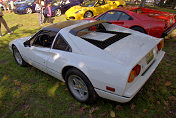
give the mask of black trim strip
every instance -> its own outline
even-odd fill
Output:
[[[176,21],[174,24],[164,31],[161,37],[162,38],[166,36],[172,31],[176,28]]]
[[[143,72],[141,76],[144,76],[145,74],[149,69],[155,62],[155,60],[154,60],[147,69]]]
[[[116,34],[116,35],[107,39],[103,41],[101,41],[85,38],[81,38],[84,39],[86,41],[87,41],[92,44],[98,47],[99,48],[104,49],[114,43],[120,40],[120,39],[124,39],[122,38],[129,36],[127,35],[132,35],[129,33],[118,32],[110,31],[104,31],[104,33],[109,33]]]

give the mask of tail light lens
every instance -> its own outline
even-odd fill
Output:
[[[141,66],[137,64],[131,71],[129,76],[128,81],[130,83],[134,81],[132,80],[136,79],[134,78],[138,76],[141,70]]]
[[[160,43],[157,44],[158,51],[160,51],[164,46],[164,42],[163,38],[160,42]]]

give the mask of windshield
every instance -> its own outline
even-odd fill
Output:
[[[97,1],[87,1],[85,2],[84,2],[80,5],[83,7],[93,7],[96,2]]]
[[[66,0],[55,0],[51,3],[53,7],[54,6],[58,6],[63,5],[70,3],[69,0],[65,1]]]

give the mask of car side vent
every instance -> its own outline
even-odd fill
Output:
[[[127,35],[132,35],[129,33],[117,32],[110,32],[114,34],[115,33],[116,35],[107,39],[103,41],[94,40],[94,39],[83,38],[83,39],[96,46],[99,48],[104,49],[117,41],[121,40],[119,39],[124,39],[122,38],[129,36]],[[109,31],[108,33],[110,33]]]

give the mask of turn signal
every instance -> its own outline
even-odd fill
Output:
[[[134,81],[132,80],[134,80],[136,76],[138,76],[141,70],[141,66],[137,64],[131,71],[129,76],[128,81],[130,83]]]
[[[160,43],[157,44],[158,51],[160,51],[164,46],[164,42],[163,38],[160,42]]]

